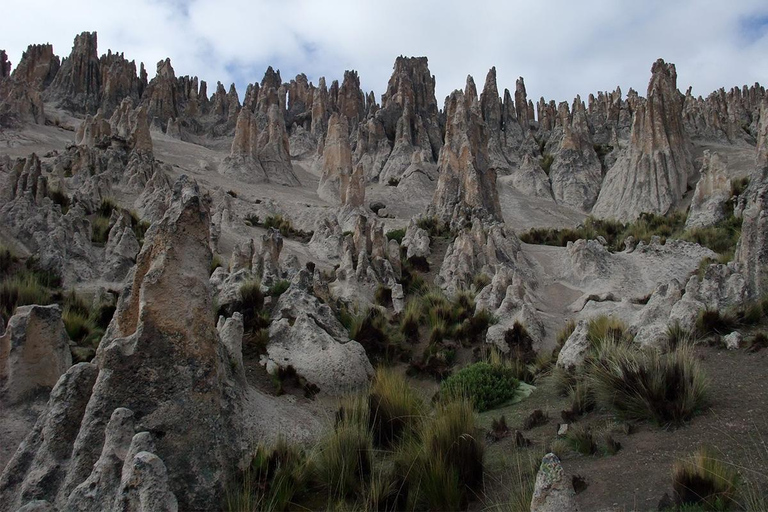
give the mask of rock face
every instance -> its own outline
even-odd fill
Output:
[[[73,48],[69,56],[62,61],[61,66],[51,85],[46,91],[46,98],[57,102],[60,106],[74,111],[92,113],[98,109],[100,102],[99,94],[101,77],[99,60],[97,52],[97,33],[83,32],[75,38]]]
[[[753,299],[758,299],[768,294],[768,163],[764,162],[750,177],[750,183],[745,194],[746,198],[746,207],[743,211],[742,231],[736,253],[735,260],[742,264],[747,284],[749,297]]]
[[[29,45],[18,64],[14,70],[13,75],[14,79],[25,83],[31,87],[41,90],[49,86],[59,70],[61,64],[59,57],[54,54],[52,45],[48,44],[42,45]]]
[[[144,448],[127,461],[122,474],[121,488],[127,491],[126,499],[141,503],[162,486],[162,468],[156,456],[161,457],[167,466],[169,486],[178,499],[179,508],[217,508],[221,502],[239,430],[234,421],[230,369],[228,355],[218,338],[213,316],[211,290],[207,281],[211,257],[209,234],[210,219],[206,198],[200,195],[196,185],[183,176],[175,185],[172,204],[161,221],[152,225],[146,236],[146,242],[121,294],[114,317],[98,349],[94,369],[82,374],[98,372],[86,397],[66,404],[52,399],[42,421],[59,409],[68,415],[71,408],[82,408],[82,421],[76,420],[67,426],[69,435],[55,441],[63,444],[62,463],[51,469],[46,485],[36,484],[40,469],[34,464],[27,469],[16,467],[12,460],[0,481],[0,493],[9,497],[8,503],[21,503],[34,496],[61,506],[78,493],[72,493],[98,470],[100,455],[110,447],[110,419],[118,408],[127,407],[138,417],[137,430],[151,432],[157,456],[142,455]],[[49,441],[34,430],[25,443],[32,452],[22,460],[46,456],[41,445]],[[24,491],[38,485],[34,494]],[[140,484],[147,477],[153,481]]]
[[[701,228],[711,226],[722,220],[726,217],[725,205],[731,196],[731,182],[727,173],[727,160],[716,153],[712,154],[709,150],[705,150],[699,179],[694,193],[686,223],[686,229]]]
[[[267,372],[274,373],[280,368],[285,369],[292,368],[310,384],[331,395],[342,395],[366,385],[374,373],[363,348],[358,342],[349,340],[347,332],[334,315],[330,308],[311,294],[313,277],[305,268],[295,276],[288,290],[281,295],[273,313],[273,322],[269,330],[270,341],[267,347]]]
[[[685,192],[689,178],[694,174],[688,140],[682,126],[682,98],[677,89],[675,66],[660,59],[652,66],[652,75],[648,88],[647,99],[638,101],[634,115],[629,145],[625,153],[608,172],[592,213],[600,218],[612,218],[622,221],[634,220],[643,212],[665,214],[677,205]]]
[[[561,103],[558,109],[559,122],[562,126],[563,136],[559,146],[553,157],[549,175],[553,196],[558,203],[569,205],[584,211],[589,211],[598,197],[602,180],[602,167],[593,146],[590,134],[584,104],[578,96],[574,101],[572,114],[568,109],[567,103]]]
[[[552,453],[548,453],[543,459],[537,475],[531,505],[531,512],[575,512],[579,509],[576,504],[575,493],[572,483],[565,473],[559,459]]]
[[[219,170],[222,174],[253,183],[267,182],[291,186],[300,184],[292,169],[288,136],[283,115],[283,104],[279,98],[277,88],[280,84],[279,73],[275,73],[270,66],[260,87],[249,87],[245,104],[238,115],[235,135],[230,154],[224,161]]]
[[[335,113],[329,119],[326,139],[323,151],[323,164],[322,173],[318,187],[318,195],[323,199],[336,205],[340,200],[343,204],[342,191],[346,197],[346,191],[352,172],[352,155],[349,143],[349,126],[346,116]]]
[[[439,178],[437,188],[427,212],[446,224],[459,225],[465,220],[477,217],[486,220],[502,221],[502,215],[496,185],[496,172],[489,167],[488,152],[488,137],[473,83],[468,80],[466,92],[454,91],[446,102],[446,128],[445,143],[441,150],[438,162]]]
[[[19,307],[9,321],[4,333],[0,338],[0,390],[11,402],[17,402],[44,388],[51,389],[72,363],[68,337],[61,316],[61,310],[58,305],[44,306],[31,305]]]

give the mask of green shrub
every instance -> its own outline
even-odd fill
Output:
[[[336,425],[335,429],[324,437],[319,443],[313,458],[314,477],[321,488],[331,497],[346,498],[361,494],[363,483],[371,473],[373,452],[373,446],[371,432],[367,427],[360,424],[361,420],[353,421],[344,419]]]
[[[260,223],[260,219],[258,215],[254,214],[249,214],[245,217],[244,221],[247,225],[254,226],[258,226]]]
[[[213,274],[216,269],[220,267],[225,267],[225,262],[223,258],[218,254],[214,253],[212,257],[211,262],[209,268],[209,276]]]
[[[474,315],[466,319],[454,329],[454,337],[459,341],[470,344],[482,341],[489,326],[496,322],[493,316],[487,309],[482,309]]]
[[[547,176],[549,175],[551,167],[553,163],[554,159],[553,155],[549,154],[544,154],[541,160],[541,166]]]
[[[302,451],[280,439],[275,446],[268,448],[264,445],[259,445],[249,465],[242,473],[235,484],[227,490],[226,507],[229,512],[238,512],[255,510],[264,511],[284,511],[290,506],[295,495],[305,488],[307,481],[307,464],[306,457]]]
[[[95,213],[99,216],[103,217],[110,218],[114,210],[119,208],[115,201],[110,198],[103,198]]]
[[[423,403],[416,395],[402,376],[389,369],[379,368],[373,380],[369,395],[369,408],[370,428],[373,434],[373,442],[375,446],[389,448],[407,436],[412,436],[417,433],[423,414]]]
[[[373,362],[390,361],[400,352],[399,333],[392,327],[384,314],[378,308],[372,308],[355,317],[352,317],[349,329],[350,338],[361,344],[369,357]]]
[[[273,284],[267,291],[266,295],[277,298],[281,296],[290,286],[290,281],[286,280],[279,280]]]
[[[739,476],[737,471],[727,463],[717,458],[711,450],[705,447],[701,447],[690,457],[676,461],[672,470],[672,483],[676,504],[681,507],[693,505],[698,505],[707,510],[725,510],[736,504],[736,498],[739,485]]]
[[[441,396],[448,398],[452,397],[465,396],[473,403],[477,410],[481,412],[501,405],[513,398],[518,387],[519,383],[511,369],[500,365],[493,365],[483,362],[478,362],[466,367],[444,381],[441,385],[440,392]]]
[[[678,425],[686,421],[703,408],[707,400],[708,383],[703,372],[690,347],[684,345],[669,353],[662,354],[654,350],[644,351],[625,346],[616,345],[604,347],[599,357],[589,362],[589,376],[599,403],[614,410],[620,417],[630,420],[651,420],[661,425],[673,424]]]
[[[66,214],[69,208],[70,204],[70,198],[63,191],[56,189],[50,189],[48,192],[48,197],[56,204],[60,206],[63,214]]]
[[[398,178],[392,177],[387,181],[388,186],[392,186],[394,187],[398,186],[400,181]]]
[[[440,237],[449,234],[449,229],[440,222],[437,217],[423,217],[417,220],[417,226],[422,229],[424,229],[428,233],[430,237]]]
[[[91,222],[92,232],[91,240],[94,244],[105,245],[108,239],[110,228],[110,218],[100,215],[93,218]]]
[[[474,289],[478,292],[484,288],[491,283],[491,278],[487,274],[479,273],[474,276],[473,281],[473,285]]]
[[[396,240],[401,245],[407,229],[402,228],[402,229],[391,230],[386,233],[387,240]]]
[[[591,429],[590,428],[580,424],[575,424],[570,426],[566,435],[566,440],[569,444],[572,450],[585,455],[594,455],[597,451],[597,446]]]
[[[374,294],[374,302],[379,305],[385,307],[392,307],[392,289],[384,285],[379,285],[376,290]]]
[[[714,335],[723,335],[728,334],[734,330],[737,326],[737,321],[734,316],[727,312],[721,312],[717,310],[705,309],[699,313],[696,323],[696,332],[701,336]]]
[[[418,339],[420,322],[422,317],[420,304],[414,300],[410,300],[406,305],[404,311],[402,312],[400,326],[400,331],[408,341],[417,341]]]
[[[12,268],[13,264],[16,263],[17,259],[13,253],[7,248],[1,245],[0,246],[0,276],[9,273]]]
[[[681,237],[685,240],[694,242],[711,249],[721,255],[732,255],[734,252],[741,233],[741,219],[731,215],[713,226],[702,228],[697,228],[686,231]]]
[[[16,308],[20,306],[36,304],[39,305],[47,305],[53,302],[49,291],[33,272],[20,272],[0,281],[0,313],[6,320],[12,316]]]
[[[97,345],[99,340],[104,333],[96,324],[88,312],[84,313],[77,309],[66,305],[61,316],[70,339],[79,345]]]

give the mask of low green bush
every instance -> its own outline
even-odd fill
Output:
[[[464,396],[472,402],[476,409],[480,412],[494,408],[507,402],[513,398],[520,382],[514,377],[513,369],[499,365],[493,365],[483,362],[478,362],[464,368],[442,382],[440,389],[440,395],[447,398]]]
[[[398,244],[402,244],[402,242],[406,232],[406,228],[400,228],[402,229],[397,229],[389,231],[385,234],[388,240],[394,240],[398,242]]]

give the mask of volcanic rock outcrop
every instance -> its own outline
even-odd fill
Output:
[[[64,372],[71,366],[72,362],[69,346],[69,338],[62,322],[61,311],[59,305],[43,306],[32,305],[19,307],[9,321],[4,333],[0,338],[0,391],[12,402],[17,402],[44,388],[52,388]]]
[[[699,179],[693,196],[686,223],[686,229],[701,228],[711,226],[722,220],[726,217],[726,202],[731,198],[731,181],[727,173],[727,159],[705,149]]]
[[[578,97],[574,100],[572,112],[569,112],[568,104],[564,102],[558,106],[558,121],[563,130],[563,136],[552,160],[549,175],[553,196],[558,203],[569,205],[584,211],[589,211],[598,197],[603,177],[601,164],[595,151],[589,130],[584,102]]]
[[[496,172],[489,167],[488,150],[488,134],[481,115],[480,107],[473,84],[469,79],[465,92],[458,90],[451,94],[446,103],[446,126],[445,143],[440,151],[438,163],[439,179],[428,213],[435,216],[443,223],[460,226],[466,219],[479,218],[486,220],[503,221],[496,185]]]
[[[594,215],[604,218],[612,218],[622,221],[635,220],[642,212],[665,214],[677,205],[686,191],[688,181],[694,171],[688,146],[689,142],[682,125],[682,99],[677,88],[677,76],[674,64],[668,64],[659,58],[653,66],[646,100],[639,100],[635,110],[629,147],[607,174],[593,211]]]
[[[278,72],[272,77],[273,70],[269,67],[260,87],[249,88],[246,104],[240,111],[230,154],[224,161],[219,170],[222,174],[253,183],[267,182],[291,186],[298,185],[299,181],[293,171],[290,154],[288,138],[283,115],[283,104],[279,99],[278,91],[274,84],[280,85]]]
[[[173,203],[160,222],[153,225],[147,234],[147,241],[120,297],[115,315],[99,347],[94,365],[74,366],[58,384],[44,413],[0,478],[0,496],[9,510],[35,498],[62,506],[77,495],[77,488],[99,469],[99,456],[109,448],[111,425],[116,409],[127,406],[137,418],[137,430],[150,432],[158,454],[168,468],[169,485],[181,508],[217,508],[221,501],[239,431],[234,423],[233,394],[228,357],[218,338],[213,316],[211,291],[207,278],[210,262],[208,205],[196,186],[184,176],[174,185]],[[155,459],[139,453],[127,463],[135,471],[164,472]],[[53,428],[67,429],[67,435],[53,440],[43,433],[53,420]],[[70,393],[74,387],[80,398],[64,402],[57,395]],[[56,464],[49,464],[50,443],[57,443]],[[66,427],[53,417],[62,415],[72,415]],[[133,435],[129,428],[121,444]],[[185,289],[184,295],[173,291],[180,286]],[[122,477],[130,482],[124,467]]]

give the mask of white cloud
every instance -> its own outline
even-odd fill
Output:
[[[763,0],[740,0],[736,2],[693,0],[632,2],[625,0],[590,0],[442,1],[391,0],[383,3],[364,0],[138,0],[131,3],[87,0],[59,2],[47,0],[4,7],[3,45],[15,63],[28,43],[51,42],[59,55],[68,55],[74,35],[84,30],[98,30],[100,51],[123,51],[128,58],[145,62],[151,78],[157,61],[171,56],[177,74],[197,75],[208,81],[211,92],[217,81],[236,81],[241,95],[247,82],[259,80],[268,64],[280,69],[284,81],[303,71],[315,82],[322,74],[330,80],[342,77],[345,69],[358,69],[363,87],[380,95],[385,89],[396,55],[427,55],[436,78],[438,103],[453,89],[463,87],[467,74],[472,74],[480,90],[489,67],[497,66],[499,88],[513,90],[517,76],[525,76],[529,97],[570,101],[576,95],[621,87],[625,93],[632,86],[644,95],[652,62],[659,56],[677,64],[680,89],[693,85],[695,93],[705,95],[717,88],[768,80],[768,7]]]

